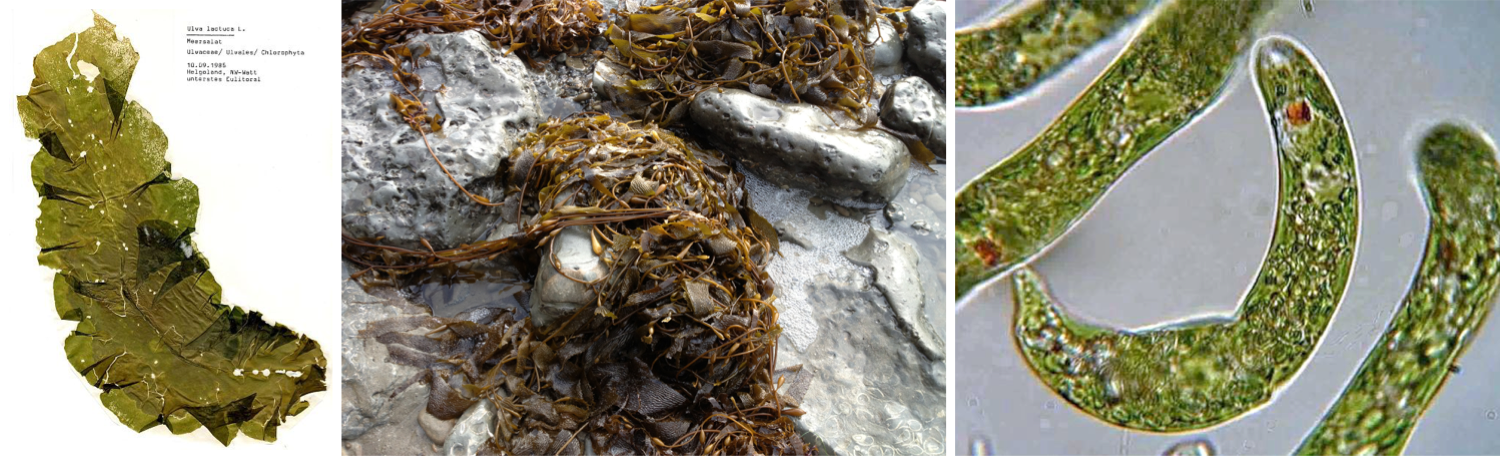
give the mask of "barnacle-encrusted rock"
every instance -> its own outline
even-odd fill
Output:
[[[907,14],[909,35],[905,42],[907,59],[912,63],[912,68],[920,72],[936,87],[946,87],[946,60],[947,38],[946,11],[940,2],[933,0],[920,0]]]
[[[913,134],[932,152],[939,157],[946,157],[946,136],[947,118],[944,100],[934,88],[921,78],[913,76],[901,79],[890,86],[882,97],[879,117],[885,125],[895,130]]]
[[[595,303],[596,293],[587,284],[603,277],[607,272],[607,268],[593,251],[589,228],[585,226],[575,226],[561,230],[551,245],[552,252],[544,252],[543,258],[529,303],[532,321],[537,327],[549,327],[554,322],[564,319],[583,306]]]
[[[493,48],[478,31],[448,34],[424,35],[411,39],[415,47],[431,46],[431,53],[419,59],[424,86],[446,88],[430,94],[433,113],[443,115],[442,131],[426,135],[438,158],[436,162],[423,139],[391,105],[391,94],[400,90],[386,65],[350,69],[343,81],[343,124],[342,147],[343,227],[349,235],[362,238],[384,237],[382,243],[420,249],[423,238],[439,249],[476,241],[494,223],[501,211],[472,203],[440,168],[439,161],[457,181],[476,194],[492,199],[500,194],[492,182],[498,166],[520,135],[540,120],[538,96],[521,59]]]
[[[906,184],[911,158],[905,146],[895,136],[876,130],[853,131],[836,126],[827,114],[814,106],[774,102],[740,90],[710,90],[698,94],[690,110],[691,119],[708,134],[703,135],[725,152],[736,156],[762,176],[776,183],[809,189],[831,198],[886,203]]]

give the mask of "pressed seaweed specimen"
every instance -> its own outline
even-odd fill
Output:
[[[42,142],[32,164],[32,181],[42,200],[37,224],[38,262],[58,271],[52,283],[59,317],[79,323],[64,343],[69,361],[86,380],[101,390],[100,401],[125,425],[139,432],[161,424],[177,435],[203,427],[226,446],[240,431],[255,439],[275,440],[279,424],[310,406],[303,396],[323,390],[326,361],[317,343],[280,325],[266,322],[259,313],[220,303],[221,293],[204,257],[191,242],[199,203],[196,186],[186,179],[174,178],[164,157],[168,139],[141,104],[125,99],[138,56],[128,40],[117,40],[113,24],[96,14],[94,26],[44,49],[34,60],[35,76],[28,95],[18,97],[18,108],[26,134]]]

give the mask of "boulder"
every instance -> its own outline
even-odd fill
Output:
[[[343,77],[342,140],[342,226],[349,235],[362,238],[383,237],[382,243],[420,249],[423,238],[439,249],[479,241],[500,215],[498,208],[479,205],[469,199],[449,178],[448,174],[474,193],[498,201],[500,192],[496,176],[499,165],[521,136],[541,120],[537,94],[523,61],[494,48],[476,30],[461,33],[422,35],[412,39],[413,47],[429,46],[432,52],[419,59],[419,75],[423,78],[424,102],[432,114],[442,114],[442,131],[426,135],[437,161],[419,134],[391,107],[391,94],[400,90],[386,65],[353,68]]]
[[[701,134],[721,150],[738,158],[756,173],[774,183],[807,189],[831,199],[886,203],[904,187],[911,164],[910,154],[902,142],[890,134],[875,129],[851,130],[839,127],[826,112],[815,106],[800,104],[786,104],[762,98],[745,90],[706,90],[695,97],[690,110],[690,118],[705,133]]]
[[[932,0],[920,0],[907,12],[908,28],[908,36],[905,42],[906,56],[913,69],[922,74],[934,87],[946,88],[946,55],[948,30],[943,2]]]
[[[880,119],[889,128],[914,135],[934,154],[939,157],[946,157],[946,131],[947,125],[946,104],[940,94],[927,82],[920,77],[910,76],[897,81],[888,88],[880,102]]]

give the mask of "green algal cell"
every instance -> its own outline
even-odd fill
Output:
[[[956,249],[957,291],[961,297],[980,282],[1007,271],[1035,255],[1075,224],[1128,168],[1206,108],[1224,88],[1242,51],[1250,45],[1253,26],[1268,8],[1264,1],[1234,1],[1180,0],[1162,5],[1111,66],[1053,122],[1026,146],[963,187],[956,197]]]
[[[961,106],[977,106],[1004,101],[1032,86],[1041,79],[1046,78],[1103,39],[1121,29],[1149,4],[1152,0],[1113,0],[1093,1],[1071,0],[1040,0],[1018,5],[1003,12],[994,20],[982,26],[958,31],[956,35],[956,105]]]
[[[1255,83],[1271,126],[1278,162],[1279,187],[1277,212],[1271,243],[1255,281],[1232,319],[1212,318],[1138,331],[1121,331],[1080,321],[1065,313],[1047,292],[1041,276],[1024,267],[1013,275],[1016,305],[1015,334],[1026,361],[1045,384],[1079,409],[1111,424],[1144,431],[1175,432],[1200,429],[1225,422],[1268,402],[1274,391],[1288,383],[1310,358],[1346,290],[1357,243],[1359,201],[1355,157],[1349,130],[1329,84],[1307,51],[1285,37],[1262,38],[1254,52]]]
[[[58,270],[52,285],[59,317],[79,323],[63,344],[70,362],[87,381],[101,390],[100,401],[124,424],[138,432],[161,424],[179,435],[204,426],[226,446],[240,431],[255,439],[275,440],[277,428],[286,418],[307,408],[306,394],[324,390],[325,359],[317,343],[282,326],[266,323],[260,314],[220,303],[220,288],[191,240],[199,202],[196,186],[187,180],[172,178],[166,156],[167,138],[146,110],[125,96],[139,56],[128,41],[116,38],[113,24],[96,15],[94,26],[44,49],[34,60],[35,77],[28,95],[16,97],[25,133],[43,145],[31,164],[33,184],[42,199],[36,224],[41,264]]]
[[[1472,336],[1485,319],[1500,287],[1500,171],[1494,145],[1473,129],[1445,123],[1426,134],[1417,156],[1418,171],[1429,216],[1429,228],[1425,250],[1417,273],[1387,329],[1331,409],[1297,449],[1297,454],[1398,454],[1403,451],[1416,424],[1437,393]]]

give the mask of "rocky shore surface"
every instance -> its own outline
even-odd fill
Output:
[[[913,9],[888,16],[907,25],[905,37],[884,27],[868,58],[880,82],[868,110],[883,128],[864,128],[831,119],[814,106],[773,101],[740,90],[706,91],[693,101],[682,133],[725,153],[747,177],[750,206],[774,225],[780,239],[780,254],[766,267],[777,285],[776,305],[784,331],[779,344],[777,374],[787,377],[784,393],[801,392],[799,428],[806,440],[830,454],[937,454],[945,452],[945,285],[946,155],[943,71],[946,3],[927,0],[906,4],[898,0],[881,2]],[[446,174],[421,140],[390,107],[389,93],[397,88],[387,69],[351,67],[343,79],[343,225],[347,234],[420,249],[423,238],[439,249],[508,234],[514,227],[501,208],[476,205],[454,187],[449,175],[477,195],[499,198],[497,176],[507,171],[504,157],[526,132],[547,118],[588,111],[617,114],[606,91],[610,68],[592,51],[532,63],[494,47],[473,31],[417,37],[434,50],[420,65],[428,102],[442,111],[446,123],[441,133],[428,136]],[[501,308],[517,309],[537,322],[561,316],[589,298],[576,281],[553,279],[555,266],[511,264],[501,258],[491,279],[400,288],[367,287],[346,278],[343,301],[343,436],[345,454],[475,454],[494,427],[495,406],[482,400],[457,419],[441,420],[423,411],[429,390],[416,369],[388,362],[386,346],[361,332],[372,322],[408,315],[475,316]],[[585,235],[571,243],[565,230],[559,237],[558,265],[576,276],[598,266]],[[918,142],[939,159],[923,165],[909,149]],[[639,1],[604,2],[606,10],[639,8]],[[369,16],[367,11],[352,13],[351,22]]]

